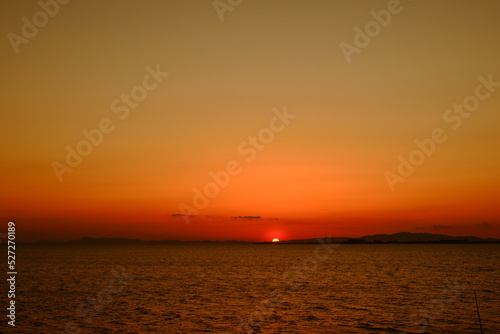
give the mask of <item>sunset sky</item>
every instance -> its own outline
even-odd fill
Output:
[[[85,236],[196,240],[261,240],[343,236],[357,237],[374,233],[423,232],[500,238],[500,1],[333,1],[245,0],[233,7],[228,0],[213,1],[70,1],[66,4],[43,0],[52,15],[35,14],[43,9],[37,1],[9,1],[0,3],[1,52],[1,167],[0,218],[4,227],[9,220],[17,223],[19,240],[70,240]],[[224,188],[213,182],[210,172],[225,175],[229,164],[233,172]],[[419,162],[409,176],[401,176],[401,157]],[[418,149],[415,139],[434,146],[427,155],[412,152]],[[67,164],[68,149],[78,149],[88,154]],[[96,145],[86,146],[84,130],[94,134]],[[198,190],[206,199],[202,209],[194,207]],[[196,208],[194,217],[185,217],[182,207]],[[436,128],[440,142],[428,143]],[[208,199],[205,188],[217,195]],[[461,113],[453,109],[465,103]]]

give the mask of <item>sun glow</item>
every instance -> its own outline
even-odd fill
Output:
[[[281,241],[277,238],[275,238],[271,241],[274,243],[277,243]]]

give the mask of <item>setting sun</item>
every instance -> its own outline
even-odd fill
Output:
[[[274,243],[277,243],[281,241],[277,238],[275,238],[271,241]]]

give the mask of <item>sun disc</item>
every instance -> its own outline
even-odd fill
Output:
[[[274,243],[280,242],[281,241],[277,238],[275,238],[271,241]]]

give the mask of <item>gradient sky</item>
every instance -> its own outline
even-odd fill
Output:
[[[354,45],[355,26],[362,28],[375,18],[369,12],[387,9],[388,1],[280,1],[244,0],[220,19],[211,1],[69,1],[15,53],[7,34],[22,35],[23,16],[30,20],[41,8],[36,1],[7,1],[0,3],[1,52],[1,164],[0,221],[17,221],[19,240],[69,240],[84,236],[190,240],[211,239],[265,240],[333,236],[359,236],[376,233],[423,232],[500,238],[500,112],[500,86],[456,129],[442,118],[446,111],[475,93],[479,75],[500,82],[500,1],[403,1],[387,26],[347,62],[339,44],[343,42]],[[186,225],[178,204],[192,205],[195,188],[202,189],[211,180],[208,173],[222,171],[232,159],[240,164],[241,172]],[[397,173],[400,155],[407,158],[417,147],[413,140],[430,138],[434,128],[443,128],[448,138],[392,192],[383,173]],[[88,156],[59,182],[52,165],[54,161],[65,163],[67,145],[74,148],[85,138],[81,131],[97,128],[104,117],[112,120],[114,128]],[[284,109],[297,116],[250,162],[238,150],[239,145],[268,126],[276,110]],[[170,73],[123,121],[110,104],[142,83],[148,67]],[[255,215],[262,218],[235,218]]]

